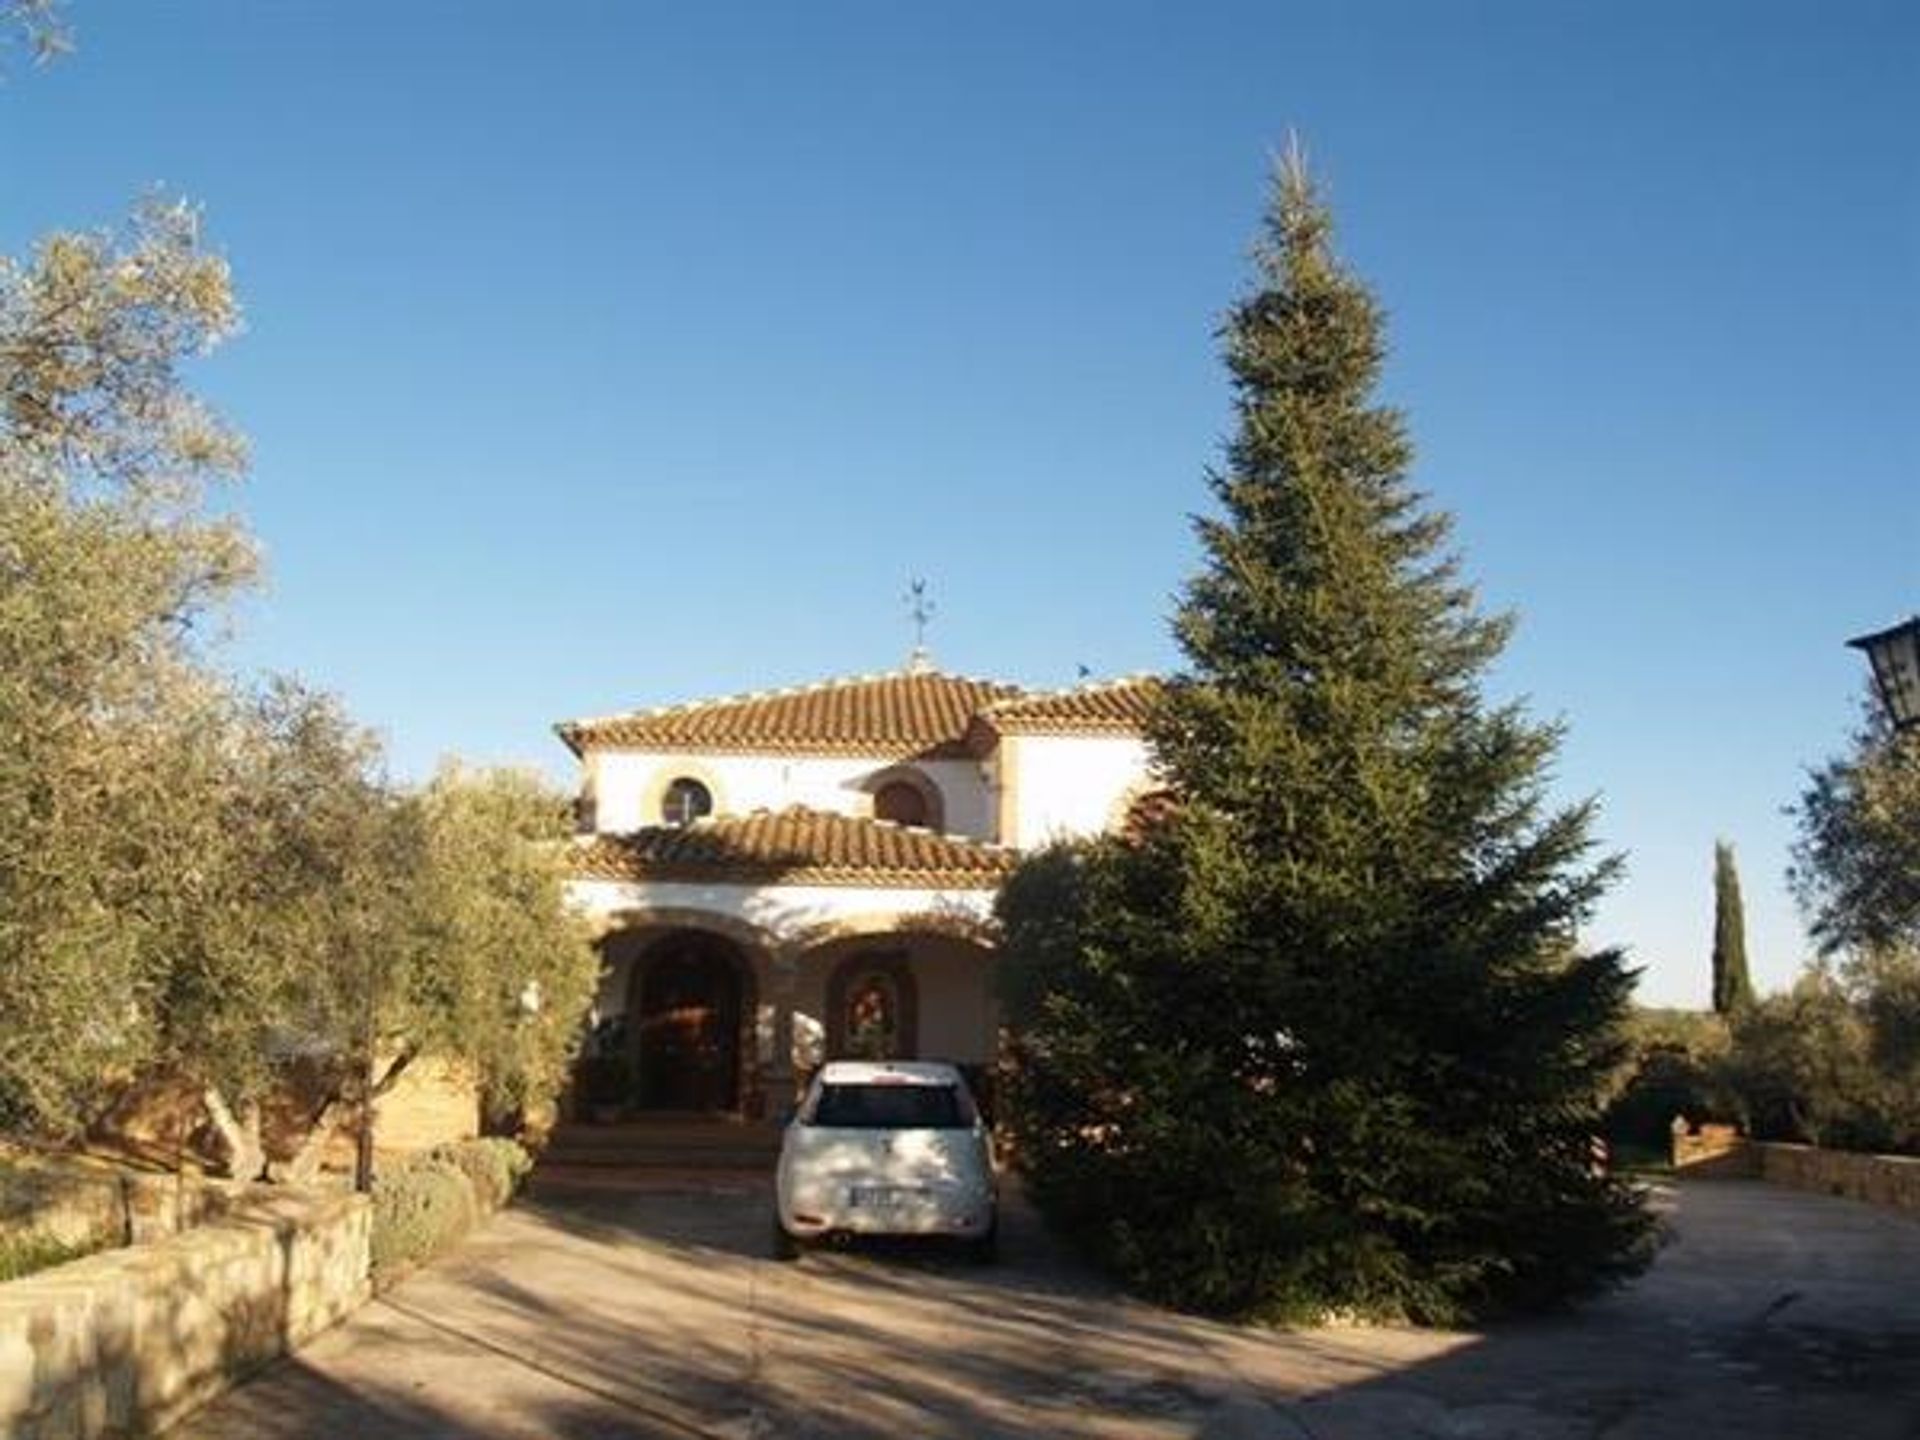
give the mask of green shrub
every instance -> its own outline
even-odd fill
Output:
[[[370,1261],[377,1277],[426,1261],[456,1243],[480,1216],[473,1187],[461,1170],[423,1156],[423,1161],[410,1161],[391,1167],[375,1179]]]
[[[72,1242],[39,1231],[0,1236],[0,1282],[19,1278],[107,1248],[105,1241]]]
[[[532,1158],[521,1145],[511,1139],[489,1137],[443,1145],[431,1152],[432,1159],[460,1170],[471,1183],[477,1201],[484,1211],[492,1211],[508,1203],[531,1168]]]
[[[531,1166],[531,1158],[518,1143],[496,1137],[447,1144],[387,1165],[377,1175],[373,1190],[371,1262],[377,1280],[429,1260],[458,1243],[475,1223],[509,1201]]]

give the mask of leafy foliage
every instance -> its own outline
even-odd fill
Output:
[[[532,1167],[532,1159],[525,1148],[517,1142],[501,1137],[485,1137],[438,1147],[431,1153],[435,1161],[452,1166],[464,1175],[472,1187],[478,1203],[486,1212],[498,1209],[512,1199]]]
[[[1814,770],[1795,810],[1799,830],[1789,876],[1823,954],[1788,994],[1766,1000],[1735,1036],[1736,1077],[1757,1134],[1851,1148],[1920,1153],[1920,735],[1896,734],[1876,697],[1869,695],[1849,750]]]
[[[1505,641],[1507,621],[1481,617],[1444,546],[1448,525],[1404,479],[1412,454],[1399,415],[1370,401],[1384,357],[1378,306],[1332,255],[1329,216],[1296,157],[1281,174],[1254,290],[1232,310],[1224,340],[1239,426],[1212,487],[1220,512],[1197,522],[1207,564],[1189,585],[1174,624],[1192,669],[1171,684],[1151,740],[1178,809],[1137,843],[1107,839],[1034,857],[1002,894],[1008,1014],[1017,1036],[1012,1116],[1038,1200],[1139,1289],[1175,1304],[1216,1312],[1291,1315],[1352,1311],[1438,1320],[1573,1295],[1633,1268],[1647,1224],[1632,1193],[1590,1164],[1631,978],[1617,954],[1576,955],[1570,937],[1614,868],[1587,860],[1589,810],[1549,811],[1542,795],[1558,732],[1480,699],[1480,675]]]
[[[64,19],[62,0],[0,0],[0,52],[9,44],[21,44],[37,63],[44,64],[70,51],[73,45],[71,32]]]
[[[100,1079],[148,1062],[153,1039],[138,1009],[160,986],[171,925],[196,880],[178,838],[193,830],[199,798],[175,779],[180,758],[203,756],[225,702],[195,653],[198,630],[253,573],[252,550],[236,526],[199,510],[202,489],[237,464],[238,448],[206,410],[180,397],[178,363],[229,335],[238,320],[223,265],[201,252],[192,211],[149,203],[125,235],[56,235],[28,266],[0,261],[0,1006],[8,1034],[0,1053],[0,1122],[60,1130],[75,1126]]]
[[[0,1126],[56,1138],[75,1134],[131,1083],[158,1072],[199,1085],[238,1175],[260,1173],[259,1103],[293,1065],[330,1072],[341,1099],[364,1095],[372,1058],[434,1053],[475,1064],[496,1110],[512,1111],[548,1096],[561,1080],[598,964],[562,894],[563,801],[525,774],[447,769],[418,791],[389,783],[378,744],[331,699],[285,677],[242,683],[219,668],[206,640],[254,571],[253,545],[237,522],[210,510],[209,490],[244,466],[243,442],[184,388],[180,367],[233,333],[240,319],[224,261],[204,250],[191,209],[150,201],[124,233],[54,235],[28,264],[0,263]]]
[[[1796,808],[1799,830],[1790,877],[1824,953],[1920,950],[1920,735],[1896,735],[1876,700],[1869,698],[1849,754],[1834,758],[1813,772]]]
[[[0,1282],[23,1277],[108,1248],[108,1241],[78,1241],[38,1232],[0,1234]]]
[[[547,1100],[564,1084],[601,966],[584,921],[570,909],[565,897],[564,844],[570,830],[566,799],[526,772],[509,769],[475,770],[449,764],[413,800],[420,828],[419,868],[414,888],[423,928],[414,952],[419,959],[394,1036],[399,1043],[466,1056],[480,1067],[489,1114],[508,1116]]]
[[[376,1284],[390,1283],[406,1270],[452,1247],[481,1219],[508,1201],[531,1166],[530,1156],[516,1143],[502,1139],[483,1139],[439,1147],[382,1169],[372,1191],[371,1262]]]
[[[1733,1036],[1726,1020],[1716,1013],[1635,1008],[1622,1029],[1627,1050],[1606,1115],[1605,1133],[1617,1154],[1664,1155],[1670,1146],[1672,1121],[1683,1115],[1691,1122],[1738,1119],[1742,1105],[1731,1087],[1728,1061]]]
[[[383,1167],[372,1189],[371,1267],[377,1283],[453,1247],[481,1217],[474,1188],[460,1169],[429,1156]]]
[[[1920,1028],[1920,964],[1906,957],[1848,974],[1827,963],[1810,966],[1788,992],[1763,998],[1738,1020],[1724,1072],[1726,1089],[1735,1097],[1746,1129],[1758,1138],[1793,1141],[1859,1151],[1920,1153],[1920,1064],[1912,1043]]]
[[[206,353],[237,332],[241,316],[225,261],[202,245],[198,213],[183,202],[153,198],[140,205],[125,232],[56,233],[42,242],[31,265],[0,261],[0,404],[4,404],[8,448],[24,451],[75,486],[96,482],[149,498],[189,506],[209,477],[237,475],[245,466],[246,450],[239,436],[179,383],[182,360]]]
[[[1625,1030],[1630,1054],[1607,1118],[1607,1136],[1628,1151],[1665,1150],[1673,1117],[1735,1122],[1754,1137],[1876,1153],[1920,1153],[1920,962],[1910,955],[1887,954],[1845,965],[1816,960],[1787,991],[1757,998],[1729,1017],[1688,1011],[1635,1011]]]

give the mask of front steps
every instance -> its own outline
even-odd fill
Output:
[[[572,1121],[557,1125],[539,1159],[540,1170],[624,1170],[668,1172],[771,1173],[780,1148],[781,1128],[769,1122],[740,1120],[729,1116],[667,1114],[611,1123]]]

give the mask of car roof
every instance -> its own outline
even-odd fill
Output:
[[[832,1061],[823,1066],[819,1077],[822,1084],[869,1084],[952,1085],[960,1082],[961,1076],[956,1066],[942,1062],[885,1061]]]

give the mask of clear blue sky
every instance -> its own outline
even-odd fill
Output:
[[[1041,5],[149,4],[75,0],[78,55],[0,86],[0,249],[17,254],[45,229],[110,223],[155,181],[200,202],[242,289],[250,330],[196,376],[256,443],[256,472],[237,498],[268,548],[272,587],[247,613],[237,655],[339,689],[413,776],[447,752],[567,769],[554,719],[896,665],[909,644],[898,596],[917,571],[938,594],[933,649],[946,668],[1040,684],[1175,663],[1164,614],[1195,553],[1185,525],[1227,422],[1213,327],[1244,279],[1271,151],[1297,126],[1331,186],[1344,250],[1391,311],[1389,397],[1409,410],[1421,483],[1456,516],[1470,574],[1523,624],[1494,683],[1570,725],[1557,785],[1603,798],[1602,837],[1632,864],[1590,936],[1629,944],[1655,1003],[1705,999],[1713,838],[1738,844],[1759,983],[1786,983],[1806,949],[1782,876],[1802,769],[1842,744],[1864,674],[1843,638],[1920,609],[1920,14],[1912,3]]]

